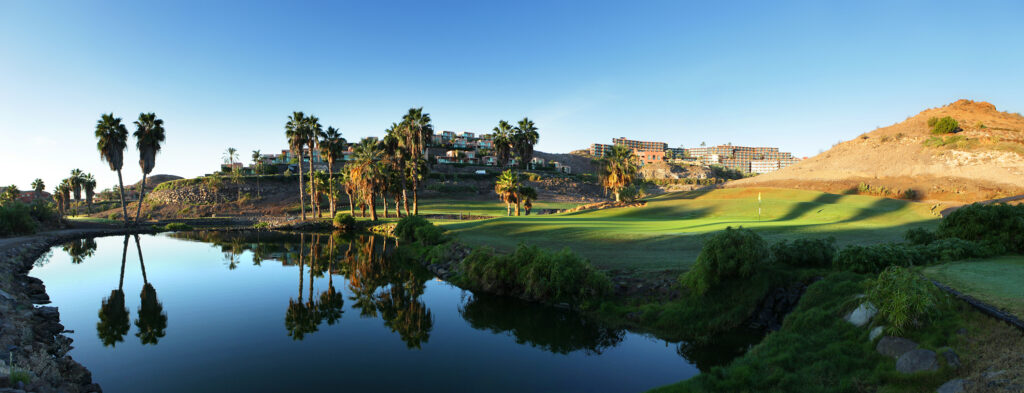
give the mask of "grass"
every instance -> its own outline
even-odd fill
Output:
[[[829,194],[813,191],[766,188],[740,188],[670,193],[649,199],[646,207],[622,208],[538,216],[506,217],[468,222],[440,223],[465,242],[474,245],[487,245],[508,253],[520,242],[552,249],[567,247],[588,258],[597,266],[610,269],[627,268],[642,271],[665,270],[686,270],[692,265],[701,249],[704,234],[721,230],[729,226],[741,226],[753,229],[770,242],[801,237],[820,237],[835,236],[839,246],[901,240],[906,229],[913,227],[934,227],[938,221],[927,204],[869,196]],[[760,220],[757,215],[759,193],[762,198]],[[504,211],[504,205],[494,204],[491,210]]]
[[[929,277],[985,302],[1008,311],[1014,315],[1020,317],[1024,316],[1024,288],[1021,284],[1021,277],[1024,277],[1024,256],[1006,256],[988,259],[955,262],[924,268],[924,274]]]

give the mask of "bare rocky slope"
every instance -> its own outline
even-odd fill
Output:
[[[779,171],[729,183],[729,187],[765,186],[813,189],[829,192],[854,192],[866,185],[874,192],[885,189],[895,194],[902,190],[913,190],[920,199],[972,202],[1024,194],[1024,116],[1018,113],[999,112],[991,103],[960,100],[943,107],[928,109],[899,123],[863,134],[852,140],[840,143],[826,152]],[[930,118],[950,116],[958,121],[962,129],[959,133],[944,136],[948,143],[938,147],[927,123]]]

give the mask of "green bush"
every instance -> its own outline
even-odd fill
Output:
[[[433,226],[433,224],[423,217],[416,215],[404,217],[397,222],[393,232],[395,236],[404,241],[412,242],[417,240],[416,234],[416,230],[421,227],[428,226]]]
[[[798,239],[791,242],[783,241],[773,244],[771,248],[773,259],[776,263],[781,263],[797,267],[826,268],[831,266],[835,257],[837,250],[834,237],[830,237],[826,239]]]
[[[870,285],[870,289],[867,294],[868,298],[878,309],[879,316],[884,319],[889,330],[895,334],[902,334],[905,328],[922,324],[937,303],[938,299],[935,286],[910,270],[897,266],[889,266]]]
[[[705,242],[693,268],[681,277],[681,283],[685,286],[691,288],[698,294],[703,294],[721,282],[729,279],[750,277],[770,262],[770,256],[768,248],[765,242],[759,235],[748,229],[727,227],[725,231],[720,232]]]
[[[354,228],[356,223],[355,218],[351,215],[347,213],[338,212],[333,219],[333,226],[339,229],[350,230]]]
[[[997,246],[988,246],[971,241],[955,238],[942,238],[925,245],[916,247],[921,259],[914,263],[924,265],[939,262],[947,262],[975,258],[986,258],[991,257],[1005,253],[1005,248]]]
[[[255,229],[268,229],[270,226],[270,224],[266,222],[258,222],[252,226]]]
[[[432,224],[427,226],[421,226],[415,229],[415,239],[424,245],[430,246],[443,243],[448,240],[445,234],[445,230]]]
[[[23,235],[35,233],[38,228],[38,224],[33,218],[29,206],[19,201],[13,201],[0,205],[0,236],[10,236]]]
[[[934,117],[932,117],[927,120],[927,126],[929,127],[933,127],[937,124],[938,120],[938,118]]]
[[[164,226],[163,229],[169,231],[188,231],[194,228],[189,225],[184,223],[174,222],[173,223],[169,223]]]
[[[976,204],[961,207],[950,214],[940,222],[937,232],[940,237],[957,238],[978,242],[988,246],[1001,248],[1007,251],[1024,252],[1024,205],[990,204]]]
[[[32,202],[29,206],[30,210],[29,213],[35,220],[41,223],[52,222],[58,220],[58,214],[54,202],[38,199]]]
[[[904,239],[908,242],[915,245],[926,245],[934,242],[937,238],[935,232],[922,228],[912,228],[907,231],[904,236]]]
[[[490,248],[477,248],[462,261],[462,274],[459,279],[463,284],[499,294],[522,296],[529,300],[553,303],[566,302],[586,306],[606,296],[611,292],[612,286],[610,279],[603,273],[597,270],[586,260],[566,248],[558,252],[550,252],[537,247],[520,244],[511,255],[496,255]]]
[[[931,129],[931,133],[936,135],[940,135],[954,133],[961,131],[961,129],[958,122],[951,117],[947,116],[937,120],[932,124],[932,119],[929,119]]]
[[[902,245],[889,243],[864,246],[852,245],[840,250],[834,264],[837,269],[859,273],[878,273],[890,266],[911,266],[918,257],[911,249]]]

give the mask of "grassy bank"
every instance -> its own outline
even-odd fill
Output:
[[[926,276],[941,282],[963,293],[1008,311],[1018,317],[1024,317],[1024,286],[1021,281],[1024,276],[1024,256],[1006,256],[988,259],[953,262],[926,268],[922,271]]]
[[[642,270],[687,270],[700,252],[704,234],[733,226],[742,226],[753,229],[770,241],[807,237],[836,236],[838,245],[873,243],[901,240],[905,231],[912,227],[934,227],[938,221],[927,204],[867,196],[829,194],[812,191],[764,188],[751,188],[669,193],[650,199],[646,206],[526,217],[504,217],[491,220],[443,224],[468,244],[493,246],[499,251],[508,252],[521,242],[552,249],[559,249],[566,246],[589,259],[598,267],[613,269],[624,268]],[[762,198],[760,220],[758,214],[758,194]]]

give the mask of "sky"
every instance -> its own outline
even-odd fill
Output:
[[[1024,112],[1024,1],[805,1],[619,1],[400,1],[304,2],[0,0],[0,184],[27,189],[34,178],[42,178],[50,189],[76,167],[96,175],[101,189],[116,184],[116,174],[99,158],[93,133],[100,114],[112,112],[130,126],[141,112],[154,112],[165,121],[167,139],[152,172],[191,177],[217,170],[227,147],[238,148],[245,163],[256,148],[268,154],[286,148],[284,125],[293,110],[317,115],[323,124],[338,127],[349,141],[380,134],[411,107],[425,107],[437,130],[488,132],[501,120],[533,119],[539,129],[538,151],[567,152],[621,136],[690,147],[701,143],[776,146],[800,156],[812,156],[838,142],[961,98],[990,101],[1003,111]],[[141,179],[133,140],[123,167],[126,185]]]

